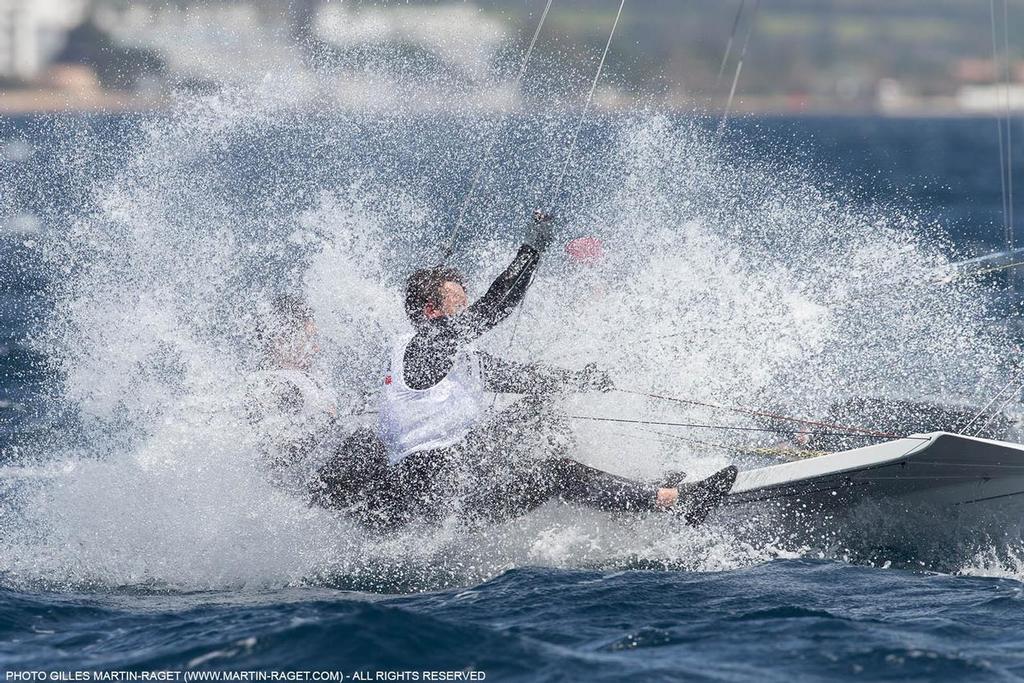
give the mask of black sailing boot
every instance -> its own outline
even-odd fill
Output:
[[[691,483],[685,483],[678,486],[679,498],[671,509],[685,518],[687,524],[691,526],[697,526],[703,523],[711,511],[718,507],[735,482],[738,471],[736,467],[730,465],[702,480]]]

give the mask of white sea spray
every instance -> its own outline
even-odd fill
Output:
[[[149,586],[184,589],[321,583],[404,590],[477,582],[510,567],[533,564],[567,567],[672,567],[717,571],[811,551],[843,556],[845,547],[785,538],[771,518],[739,520],[727,513],[697,530],[664,516],[625,518],[551,505],[523,519],[483,530],[417,528],[383,539],[270,484],[243,409],[247,375],[255,368],[254,311],[277,291],[300,292],[314,309],[325,348],[318,371],[340,390],[345,412],[372,407],[391,339],[406,328],[401,305],[401,279],[411,266],[436,260],[476,146],[492,123],[464,117],[449,125],[415,119],[370,121],[295,112],[281,95],[257,92],[183,99],[171,114],[150,120],[116,176],[88,188],[94,207],[47,244],[52,263],[68,273],[55,287],[56,307],[48,333],[37,341],[60,371],[55,401],[78,417],[61,446],[38,456],[64,465],[23,485],[0,525],[0,569],[7,581],[66,586]],[[820,417],[834,401],[860,395],[977,404],[1002,384],[1014,350],[979,286],[966,280],[938,286],[934,273],[946,263],[944,251],[912,217],[819,188],[812,171],[725,148],[693,120],[653,115],[603,119],[585,164],[575,168],[559,234],[516,325],[512,319],[484,343],[491,351],[575,367],[594,360],[611,371],[619,387],[731,405],[766,407],[789,414]],[[649,428],[578,420],[579,459],[622,474],[653,479],[666,470],[681,468],[698,477],[730,461],[757,433],[690,428],[654,435]],[[514,252],[529,202],[539,197],[557,159],[537,159],[533,168],[505,147],[470,217],[458,256],[477,295]],[[571,414],[757,427],[744,415],[654,401],[620,392],[567,399]],[[590,267],[564,259],[561,244],[582,234],[601,237],[607,257]],[[509,122],[510,131],[541,150],[551,125],[525,118]]]

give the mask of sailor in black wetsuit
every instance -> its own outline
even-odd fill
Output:
[[[292,295],[281,295],[271,300],[269,310],[261,312],[257,338],[261,345],[260,369],[248,378],[245,405],[247,418],[257,439],[261,463],[273,482],[319,506],[345,510],[354,516],[371,520],[376,519],[383,499],[389,494],[389,474],[383,448],[373,429],[365,428],[353,429],[339,421],[337,394],[333,389],[318,379],[313,367],[319,350],[317,329],[312,311],[302,298]]]
[[[731,466],[698,483],[657,487],[602,472],[565,457],[566,447],[558,448],[560,433],[544,434],[544,402],[528,399],[489,419],[484,391],[538,395],[561,391],[609,390],[612,380],[592,364],[577,372],[539,365],[514,363],[475,350],[472,343],[505,319],[523,299],[541,256],[552,240],[551,217],[536,211],[527,236],[511,264],[499,275],[482,298],[469,306],[459,273],[451,268],[437,267],[418,270],[407,280],[406,309],[415,331],[396,345],[381,396],[380,427],[391,465],[390,486],[393,496],[387,507],[392,526],[416,519],[439,519],[453,514],[482,521],[502,521],[529,511],[554,498],[610,511],[678,510],[692,524],[699,524],[731,487],[737,471]],[[525,439],[535,441],[537,433],[553,444],[544,457],[521,457],[516,446]]]

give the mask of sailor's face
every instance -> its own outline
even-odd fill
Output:
[[[303,326],[303,338],[304,336],[303,350],[307,358],[311,359],[319,353],[321,349],[319,342],[319,332],[314,320],[307,320]]]
[[[278,345],[277,352],[278,360],[281,365],[301,368],[305,369],[309,367],[320,350],[318,338],[318,329],[314,321],[308,320],[303,323],[301,328],[281,339]]]
[[[427,316],[431,318],[448,317],[456,315],[466,309],[468,301],[466,293],[462,285],[450,281],[442,284],[440,288],[441,296],[441,303],[440,310],[428,305]]]

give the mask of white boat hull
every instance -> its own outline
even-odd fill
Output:
[[[942,432],[915,435],[881,444],[741,472],[725,505],[769,505],[782,509],[841,511],[860,501],[873,500],[895,503],[906,509],[969,506],[976,508],[1019,506],[1024,511],[1024,446]]]

